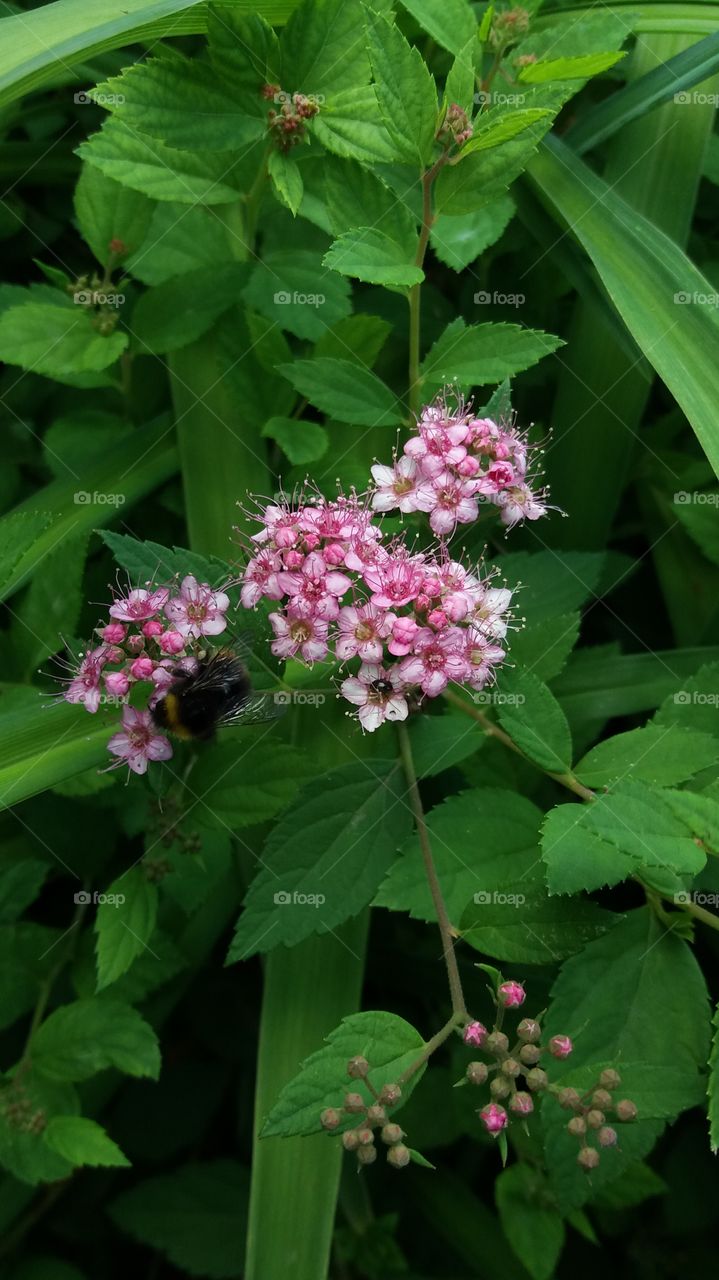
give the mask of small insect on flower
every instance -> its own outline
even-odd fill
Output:
[[[248,671],[238,654],[229,648],[219,648],[199,656],[194,670],[174,669],[172,682],[162,697],[156,701],[151,713],[155,724],[182,739],[210,740],[218,728],[230,725],[260,723],[278,716],[278,708],[271,695],[254,693]]]

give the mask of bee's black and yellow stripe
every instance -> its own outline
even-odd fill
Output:
[[[178,694],[169,691],[161,701],[155,706],[154,717],[155,721],[162,727],[170,731],[177,737],[181,739],[192,739],[195,735],[182,721],[182,700]]]

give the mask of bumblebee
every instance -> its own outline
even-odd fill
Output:
[[[259,723],[275,718],[281,712],[272,695],[254,693],[247,668],[235,652],[226,648],[218,648],[200,658],[196,670],[191,673],[179,668],[173,673],[175,677],[167,692],[155,705],[151,715],[156,725],[182,739],[211,740],[218,728],[231,725]]]

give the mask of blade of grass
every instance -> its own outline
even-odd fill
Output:
[[[94,716],[89,716],[79,707],[64,703],[48,706],[48,693],[26,686],[5,686],[0,691],[0,810],[16,804],[88,769],[106,764],[108,760],[106,745],[111,734],[117,730],[117,709],[102,709]]]

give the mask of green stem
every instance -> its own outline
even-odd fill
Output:
[[[427,1062],[430,1057],[449,1037],[455,1031],[464,1025],[470,1020],[470,1015],[464,1011],[453,1014],[446,1024],[427,1042],[422,1052],[418,1057],[398,1078],[397,1082],[400,1086],[404,1084]]]
[[[466,1020],[468,1016],[455,954],[453,933],[433,859],[430,841],[416,775],[408,731],[405,722],[398,722],[398,733],[401,758],[408,787],[408,792],[413,813],[428,882],[440,930],[450,990],[454,1020]]]
[[[486,716],[482,711],[466,702],[463,698],[448,689],[444,694],[445,699],[480,724],[485,734],[495,738],[535,767],[542,770],[549,778],[568,789],[585,801],[595,801],[596,793],[584,785],[570,772],[558,773],[543,769],[528,757],[514,742],[508,734]]]
[[[408,297],[409,307],[409,379],[408,394],[410,413],[416,417],[420,407],[421,385],[420,368],[421,346],[421,283],[417,283],[410,289]],[[432,210],[432,185],[437,175],[449,158],[446,149],[422,176],[422,194],[423,198],[422,221],[415,260],[415,265],[421,269],[423,266],[434,217]]]

